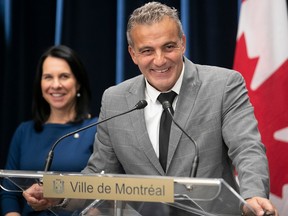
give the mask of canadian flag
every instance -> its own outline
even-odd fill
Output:
[[[251,101],[255,108],[255,114],[259,124],[259,129],[262,136],[262,140],[266,147],[271,179],[270,183],[271,187],[271,194],[270,198],[278,210],[281,215],[288,215],[288,24],[287,5],[286,0],[242,0],[240,13],[234,64],[234,69],[240,72],[245,78],[249,94]]]

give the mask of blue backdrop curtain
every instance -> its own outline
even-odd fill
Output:
[[[31,119],[31,111],[32,85],[34,78],[37,62],[44,49],[54,44],[65,44],[77,51],[83,60],[89,74],[93,95],[91,107],[93,115],[98,115],[100,109],[101,97],[104,89],[121,81],[139,74],[139,70],[133,63],[128,54],[125,34],[127,21],[130,13],[137,7],[149,1],[133,0],[115,0],[111,1],[79,0],[0,0],[0,99],[1,103],[0,110],[0,168],[4,167],[7,153],[12,135],[19,123]],[[222,0],[215,1],[207,0],[169,0],[163,2],[178,9],[183,23],[189,46],[186,54],[195,63],[221,66],[231,68],[233,64],[233,60],[237,29],[238,7],[237,0],[226,1]]]

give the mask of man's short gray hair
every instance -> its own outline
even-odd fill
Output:
[[[134,10],[132,14],[131,14],[127,24],[127,30],[126,34],[127,38],[127,41],[130,46],[133,46],[133,42],[130,34],[133,27],[139,24],[146,24],[148,25],[159,22],[165,17],[168,17],[174,20],[178,26],[178,34],[180,39],[184,35],[183,30],[181,22],[178,15],[178,11],[174,7],[170,7],[164,4],[157,2],[150,2]]]

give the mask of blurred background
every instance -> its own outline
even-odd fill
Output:
[[[20,122],[25,121],[31,118],[31,111],[32,87],[38,59],[45,49],[54,44],[65,44],[74,49],[81,57],[88,72],[92,89],[92,115],[98,115],[103,91],[108,87],[134,76],[140,73],[128,55],[126,37],[126,25],[129,15],[137,7],[149,1],[135,0],[109,0],[105,1],[83,0],[0,0],[1,19],[0,24],[0,105],[0,168],[4,167],[9,144],[14,131]],[[196,63],[222,66],[232,68],[237,28],[238,6],[237,0],[224,1],[198,0],[169,0],[171,1],[160,1],[178,9],[184,28],[188,43],[187,55]]]
[[[102,92],[108,87],[139,74],[139,70],[133,63],[127,51],[126,32],[126,24],[131,11],[149,1],[139,0],[108,0],[104,1],[94,0],[0,0],[0,152],[0,169],[4,168],[10,141],[14,131],[20,122],[31,119],[31,109],[32,89],[37,63],[40,56],[49,46],[56,44],[62,44],[70,46],[80,55],[87,69],[92,89],[92,114],[96,116],[99,114]],[[194,63],[219,66],[234,69],[242,73],[247,83],[248,92],[255,109],[255,113],[263,141],[267,149],[267,155],[269,162],[271,181],[271,197],[278,208],[281,215],[287,215],[288,209],[288,102],[288,31],[287,0],[158,0],[161,2],[178,9],[187,40],[186,56],[191,59]]]

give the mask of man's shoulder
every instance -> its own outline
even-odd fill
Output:
[[[199,72],[204,73],[217,73],[225,75],[225,74],[236,73],[236,71],[232,69],[227,68],[218,66],[208,65],[195,64],[195,66]]]
[[[185,59],[185,70],[190,71],[194,74],[197,73],[201,80],[202,79],[206,79],[218,77],[227,77],[231,75],[232,74],[239,74],[241,77],[240,73],[232,69],[219,66],[204,64],[195,63],[186,58]]]
[[[141,73],[141,75],[139,75],[135,77],[125,80],[122,82],[116,85],[110,87],[106,90],[113,91],[117,91],[126,90],[130,88],[135,85],[139,85],[140,83],[144,81],[144,77]]]
[[[202,80],[218,79],[222,79],[225,80],[230,78],[239,80],[238,79],[242,80],[243,78],[243,77],[240,72],[236,71],[232,69],[222,67],[218,66],[205,65],[195,64],[195,67],[199,75],[201,81]]]

